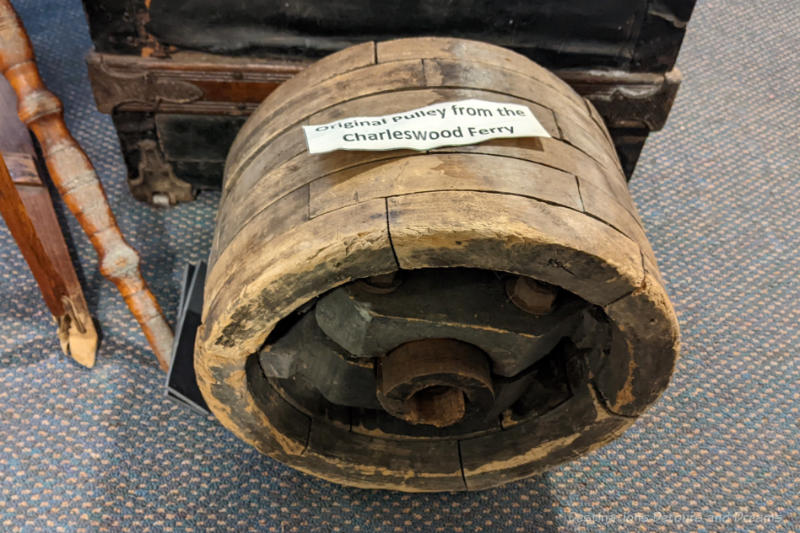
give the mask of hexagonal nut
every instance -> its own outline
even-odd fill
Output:
[[[506,292],[510,300],[515,306],[524,311],[533,315],[543,315],[548,313],[553,309],[553,305],[557,295],[557,290],[532,279],[527,277],[520,276],[515,278],[509,279],[506,283]]]

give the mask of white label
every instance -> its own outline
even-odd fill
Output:
[[[523,105],[470,99],[461,101],[440,103],[404,112],[380,116],[346,118],[322,125],[303,126],[306,137],[309,153],[316,154],[340,150],[366,150],[373,151],[403,149],[425,150],[445,146],[469,145],[497,138],[534,137],[551,137],[528,107]]]

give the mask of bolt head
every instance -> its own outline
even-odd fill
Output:
[[[513,304],[520,309],[530,314],[539,316],[549,313],[552,309],[558,292],[554,289],[528,277],[521,276],[508,280],[506,286],[506,293]]]
[[[389,273],[371,276],[358,281],[358,286],[368,292],[376,294],[388,294],[393,292],[401,285],[402,281],[401,277],[397,271]]]

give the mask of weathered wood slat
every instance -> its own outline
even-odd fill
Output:
[[[262,210],[259,214],[259,218],[252,225],[248,224],[247,229],[228,243],[223,253],[213,254],[210,259],[206,281],[206,288],[217,287],[220,276],[230,275],[232,266],[240,262],[242,255],[255,252],[244,241],[248,239],[260,244],[256,246],[269,246],[272,239],[277,238],[284,234],[301,225],[309,219],[309,186],[304,186],[294,190],[273,203],[270,209]],[[205,297],[212,298],[214,294],[206,292]],[[213,267],[219,263],[219,268]]]
[[[350,47],[322,59],[315,64],[315,72],[308,74],[301,71],[272,91],[269,96],[274,107],[261,107],[252,114],[255,120],[249,121],[241,128],[237,139],[244,139],[267,118],[267,114],[276,108],[283,106],[312,84],[317,84],[352,70],[375,63],[375,45],[371,41],[357,46]],[[230,158],[239,158],[238,150],[245,148],[240,142],[235,142],[231,149]]]
[[[283,163],[287,163],[295,175],[298,166],[302,167],[301,172],[312,177],[317,177],[360,162],[412,153],[411,151],[396,150],[377,153],[363,152],[337,152],[319,155],[312,158],[298,157],[306,151],[305,137],[299,124],[295,124],[286,129],[269,142],[267,147],[256,156],[237,179],[238,186],[230,189],[222,199],[220,208],[225,209],[229,205],[248,211],[243,203],[260,203],[262,208],[270,202],[260,202],[259,198],[279,197],[288,190],[274,186],[273,179],[264,179],[267,173],[284,167]],[[529,101],[487,91],[450,88],[412,89],[391,92],[384,92],[346,100],[323,111],[315,113],[302,122],[310,124],[323,124],[357,114],[363,115],[393,113],[446,101],[475,98],[491,101],[516,103],[528,105],[548,132],[557,137],[559,133],[552,111]],[[295,181],[297,187],[307,182]],[[258,194],[252,189],[259,188]]]
[[[350,98],[382,91],[389,91],[415,85],[420,86],[423,80],[422,65],[420,61],[405,61],[370,67],[368,77],[359,73],[365,69],[358,69],[309,86],[295,94],[284,103],[275,107],[265,107],[271,111],[259,121],[255,129],[245,136],[237,136],[236,149],[232,149],[226,164],[226,176],[236,176],[240,168],[262,150],[272,138],[288,126],[296,124],[314,112],[339,103],[345,94]],[[236,181],[232,179],[226,179],[222,190],[228,190]],[[254,116],[261,116],[257,110]]]
[[[450,266],[466,266],[511,272],[542,280],[563,287],[593,303],[603,305],[628,294],[642,283],[643,275],[639,245],[607,225],[573,210],[518,196],[473,192],[454,191],[423,193],[389,198],[389,226],[393,247],[401,268],[410,269]]]
[[[652,253],[648,243],[639,217],[635,214],[630,212],[616,197],[585,179],[579,177],[579,185],[584,211],[618,230],[639,244],[640,247],[646,248],[648,253]]]
[[[378,443],[371,437],[341,430],[330,425],[313,424],[308,447],[303,457],[303,470],[314,475],[321,471],[328,472],[331,480],[349,484],[355,483],[363,488],[383,488],[390,485],[400,490],[427,491],[462,490],[466,488],[463,480],[457,440],[419,441],[381,439]],[[421,473],[414,479],[410,477],[415,473]]]
[[[580,150],[569,144],[556,139],[538,138],[518,138],[516,139],[497,139],[476,145],[460,147],[445,147],[435,150],[439,152],[460,151],[471,151],[488,153],[528,160],[565,171],[588,182],[616,198],[621,205],[633,214],[637,211],[630,197],[624,177],[619,172],[611,171]]]
[[[572,144],[596,159],[603,164],[612,167],[620,167],[613,153],[609,154],[596,138],[586,133],[596,129],[591,118],[586,116],[587,110],[585,102],[570,89],[559,90],[551,87],[530,74],[527,75],[500,67],[476,63],[445,60],[423,60],[426,85],[431,86],[456,86],[475,89],[492,90],[503,86],[503,92],[535,102],[554,111],[563,137]]]
[[[563,404],[541,417],[509,428],[497,435],[490,435],[459,441],[465,482],[468,490],[479,490],[531,476],[546,469],[547,463],[555,458],[562,460],[571,459],[588,452],[614,439],[633,423],[632,419],[609,414],[587,387],[580,390],[572,401]]]
[[[452,154],[433,154],[420,157],[409,156],[380,163],[361,166],[325,176],[310,184],[309,216],[313,217],[370,199],[435,191],[472,191],[493,192],[530,197],[572,208],[578,211],[583,210],[575,176],[558,170],[513,158],[487,156],[483,154]]]
[[[582,99],[573,92],[566,90],[570,87],[559,78],[551,76],[549,72],[523,55],[508,49],[477,41],[468,41],[437,37],[421,37],[386,41],[377,43],[375,52],[378,63],[384,63],[414,59],[436,59],[485,65],[494,68],[499,67],[541,80],[545,85],[564,92],[565,96],[578,102]]]
[[[277,233],[269,238],[267,246],[261,239],[265,231],[269,231],[270,214],[265,212],[256,217],[237,235],[214,265],[206,282],[205,298],[209,305],[204,305],[204,334],[198,338],[200,343],[210,342],[214,349],[233,358],[240,356],[243,350],[256,350],[280,318],[318,294],[347,281],[396,270],[397,266],[389,240],[385,199],[366,202],[317,217],[295,227],[292,232]],[[231,323],[230,312],[242,318]]]
[[[338,103],[334,99],[345,97],[349,99],[377,92],[387,92],[408,87],[455,87],[496,92],[522,98],[550,109],[558,109],[572,116],[580,116],[586,112],[586,105],[582,99],[553,75],[548,76],[551,85],[564,85],[564,89],[556,89],[542,82],[535,76],[537,71],[525,74],[485,63],[459,62],[448,60],[431,59],[422,61],[423,71],[418,71],[419,60],[397,61],[358,68],[298,91],[292,98],[284,101],[282,92],[273,100],[272,94],[267,100],[275,106],[262,107],[253,114],[257,119],[247,124],[257,123],[261,126],[244,127],[233,146],[226,165],[226,182],[223,187],[227,191],[238,174],[239,167],[266,147],[282,127],[298,123],[306,117],[301,114],[313,100],[318,110]],[[569,128],[578,143],[578,147],[601,159],[603,163],[619,166],[613,157],[606,157],[605,152],[598,150],[590,140],[580,136],[574,128]],[[269,108],[272,115],[266,115],[260,110]],[[280,112],[280,121],[269,120]],[[478,43],[478,47],[486,47],[485,43]],[[293,104],[306,102],[307,106]],[[361,73],[365,68],[370,74]],[[420,83],[420,75],[425,83]]]

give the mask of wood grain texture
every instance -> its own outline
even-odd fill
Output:
[[[274,137],[262,138],[264,145],[239,175],[231,176],[229,193],[223,196],[219,209],[225,210],[230,205],[238,214],[228,217],[239,224],[270,204],[262,199],[277,198],[296,187],[304,185],[313,179],[363,162],[386,159],[410,152],[401,150],[385,152],[337,152],[310,157],[304,156],[305,142],[301,129],[294,123]],[[553,111],[528,99],[502,93],[496,90],[449,88],[407,89],[355,97],[349,92],[341,92],[340,97],[343,101],[314,114],[305,120],[310,124],[324,123],[356,114],[365,115],[396,112],[439,102],[462,98],[482,98],[492,101],[504,101],[528,105],[550,134],[558,139],[561,135]],[[548,161],[543,150],[536,154],[529,150],[517,150],[509,156],[528,159],[539,158],[546,164],[554,165],[568,158],[561,156],[556,162]],[[576,149],[576,153],[569,155],[576,163],[561,163],[580,166],[582,160],[592,159],[584,150]],[[528,144],[529,148],[542,140],[536,139],[497,140],[499,147],[505,141]],[[270,171],[290,176],[292,181],[265,178],[265,174]],[[616,191],[622,191],[627,196],[624,177],[614,176]],[[230,238],[227,223],[218,234],[214,244],[215,251],[219,239]],[[555,149],[571,151],[571,145],[560,143],[554,145]],[[572,125],[568,120],[571,115],[561,112],[563,124]],[[590,177],[596,176],[597,171],[580,169]],[[609,158],[603,158],[605,154],[594,159],[602,159],[609,165],[614,165]],[[588,150],[598,153],[593,142]],[[231,186],[234,180],[241,184],[236,187]],[[587,162],[591,167],[601,163]],[[465,147],[465,150],[473,150],[477,147]],[[608,178],[601,172],[604,183]],[[444,80],[444,84],[449,85],[451,80]],[[494,141],[480,146],[493,145]],[[526,93],[530,98],[539,97]],[[587,120],[578,115],[578,120]],[[326,96],[330,100],[335,96]]]
[[[315,73],[314,65],[303,72],[303,83],[265,101],[240,134],[229,158],[206,288],[202,327],[197,338],[196,363],[200,387],[221,422],[248,443],[300,470],[353,486],[418,491],[482,489],[525,477],[604,444],[617,436],[664,390],[677,354],[677,327],[640,220],[632,201],[610,137],[592,107],[553,75],[518,55],[481,43],[443,39],[412,39],[377,44],[377,62],[358,52],[350,64],[344,54]],[[304,411],[294,426],[286,390],[264,381],[254,394],[252,383],[263,373],[249,361],[281,319],[321,296],[318,313],[334,288],[355,279],[402,271],[429,269],[477,269],[532,278],[580,299],[613,322],[608,348],[588,367],[572,351],[563,355],[586,386],[573,386],[546,417],[504,418],[484,430],[451,438],[397,436],[375,427],[367,429],[315,411]],[[551,133],[552,138],[500,139],[474,145],[412,151],[307,153],[300,125],[395,112],[468,96],[528,105]],[[426,448],[427,457],[409,456],[410,442]]]
[[[374,43],[369,42],[347,48],[339,52],[331,54],[315,63],[315,72],[308,74],[301,71],[270,93],[269,97],[271,102],[270,106],[261,106],[254,112],[255,120],[244,125],[241,130],[237,139],[243,139],[250,136],[254,130],[264,121],[272,110],[283,106],[310,85],[319,83],[342,74],[374,63],[375,59]],[[239,142],[234,142],[230,156],[235,159],[239,157],[238,150],[244,147]]]
[[[360,74],[362,69],[357,69],[309,86],[300,91],[286,102],[275,107],[265,107],[271,110],[248,136],[244,137],[237,136],[236,149],[232,149],[226,163],[225,176],[236,176],[240,168],[258,154],[271,139],[285,128],[297,124],[311,114],[341,102],[343,97],[352,98],[389,90],[421,85],[423,78],[422,65],[420,61],[405,61],[373,66],[370,77]],[[223,190],[228,190],[236,181],[232,179],[223,183]],[[253,116],[261,116],[261,106]],[[240,144],[237,139],[242,139]]]
[[[17,94],[19,119],[30,128],[39,141],[49,173],[66,205],[78,220],[98,254],[101,273],[116,285],[144,332],[162,368],[167,370],[172,344],[172,333],[157,302],[140,273],[138,255],[125,241],[110,209],[103,189],[88,158],[69,132],[63,120],[61,102],[44,86],[36,66],[32,49],[22,24],[8,0],[0,0],[0,68]]]
[[[302,124],[322,124],[359,114],[364,115],[392,113],[452,100],[476,98],[491,101],[516,103],[530,106],[531,110],[549,133],[557,137],[559,133],[552,111],[531,101],[489,91],[454,88],[410,88],[398,91],[378,93],[355,97],[346,92],[342,94],[340,102],[325,109],[317,111],[301,120]],[[256,185],[266,172],[287,161],[287,159],[306,151],[306,144],[302,129],[292,124],[269,141],[269,147],[260,151],[237,179],[243,184],[225,196],[224,201],[230,201],[235,204],[242,199],[236,193]],[[356,153],[352,157],[370,158],[370,154]]]
[[[21,244],[21,251],[31,271],[39,286],[45,301],[52,314],[56,316],[61,316],[65,314],[62,298],[67,295],[66,287],[61,276],[52,261],[37,233],[32,220],[6,166],[4,157],[0,153],[0,212],[5,220],[9,230],[16,241]]]
[[[533,165],[528,161],[512,158],[491,156],[479,153],[448,153],[416,157],[410,156],[351,168],[345,171],[329,174],[312,182],[309,191],[309,215],[313,217],[370,199],[437,191],[466,191],[502,193],[539,199],[547,202],[569,207],[578,211],[582,210],[581,198],[573,175],[549,167]]]
[[[534,78],[578,104],[582,105],[582,97],[577,94],[561,79],[523,55],[508,49],[495,46],[488,43],[437,37],[418,37],[420,38],[400,39],[376,43],[376,60],[381,63],[417,58],[425,60],[441,60],[474,65],[487,68],[500,68]]]
[[[51,272],[44,283],[55,283],[64,289],[59,290],[61,313],[56,310],[60,306],[48,305],[56,320],[58,337],[63,352],[80,364],[90,368],[94,366],[98,340],[98,335],[75,270],[73,266],[55,213],[50,195],[42,182],[37,185],[27,184],[17,186],[17,190],[24,209],[29,215],[37,237],[40,241],[43,249],[56,271],[55,278]],[[35,241],[25,240],[18,242],[22,250]],[[37,281],[41,287],[42,282],[37,276]]]
[[[269,142],[268,147],[259,152],[236,179],[238,185],[231,188],[221,201],[220,209],[231,207],[240,211],[235,219],[242,221],[269,205],[270,201],[321,176],[360,164],[415,153],[408,150],[395,150],[380,152],[342,151],[308,157],[302,128],[292,125],[281,132]],[[490,101],[518,103],[530,106],[537,118],[551,135],[558,136],[558,129],[552,111],[529,101],[488,91],[448,88],[426,89],[422,88],[375,94],[353,98],[347,93],[342,94],[344,101],[309,116],[302,123],[321,124],[357,114],[366,115],[398,112],[436,103],[460,99],[481,98]],[[222,239],[228,238],[224,229],[218,236]],[[264,179],[268,172],[276,173],[275,177]],[[289,181],[284,180],[278,175],[291,177]]]
[[[29,219],[35,233],[34,237],[16,241],[28,263],[31,255],[36,260],[38,248],[42,248],[47,257],[40,259],[51,264],[55,271],[49,269],[45,278],[41,279],[42,272],[31,266],[35,278],[42,289],[43,297],[57,324],[57,333],[63,352],[83,366],[90,367],[94,366],[98,336],[54,209],[49,191],[40,176],[37,156],[29,131],[16,115],[17,100],[14,91],[4,78],[0,78],[0,153],[4,159],[13,184],[16,188],[16,201],[21,201],[21,205],[15,203],[12,213],[6,217],[6,222],[14,235],[13,225],[20,225],[20,217]],[[53,299],[53,292],[45,289],[51,285],[55,286],[57,299]],[[9,197],[15,198],[14,192],[7,189]]]
[[[641,264],[640,250],[636,243],[608,226],[577,211],[516,195],[468,191],[441,191],[392,197],[388,202],[389,225],[393,246],[401,268],[409,269],[459,266],[511,272],[563,287],[592,303],[603,305],[612,302],[630,292],[641,284],[644,274]]]

